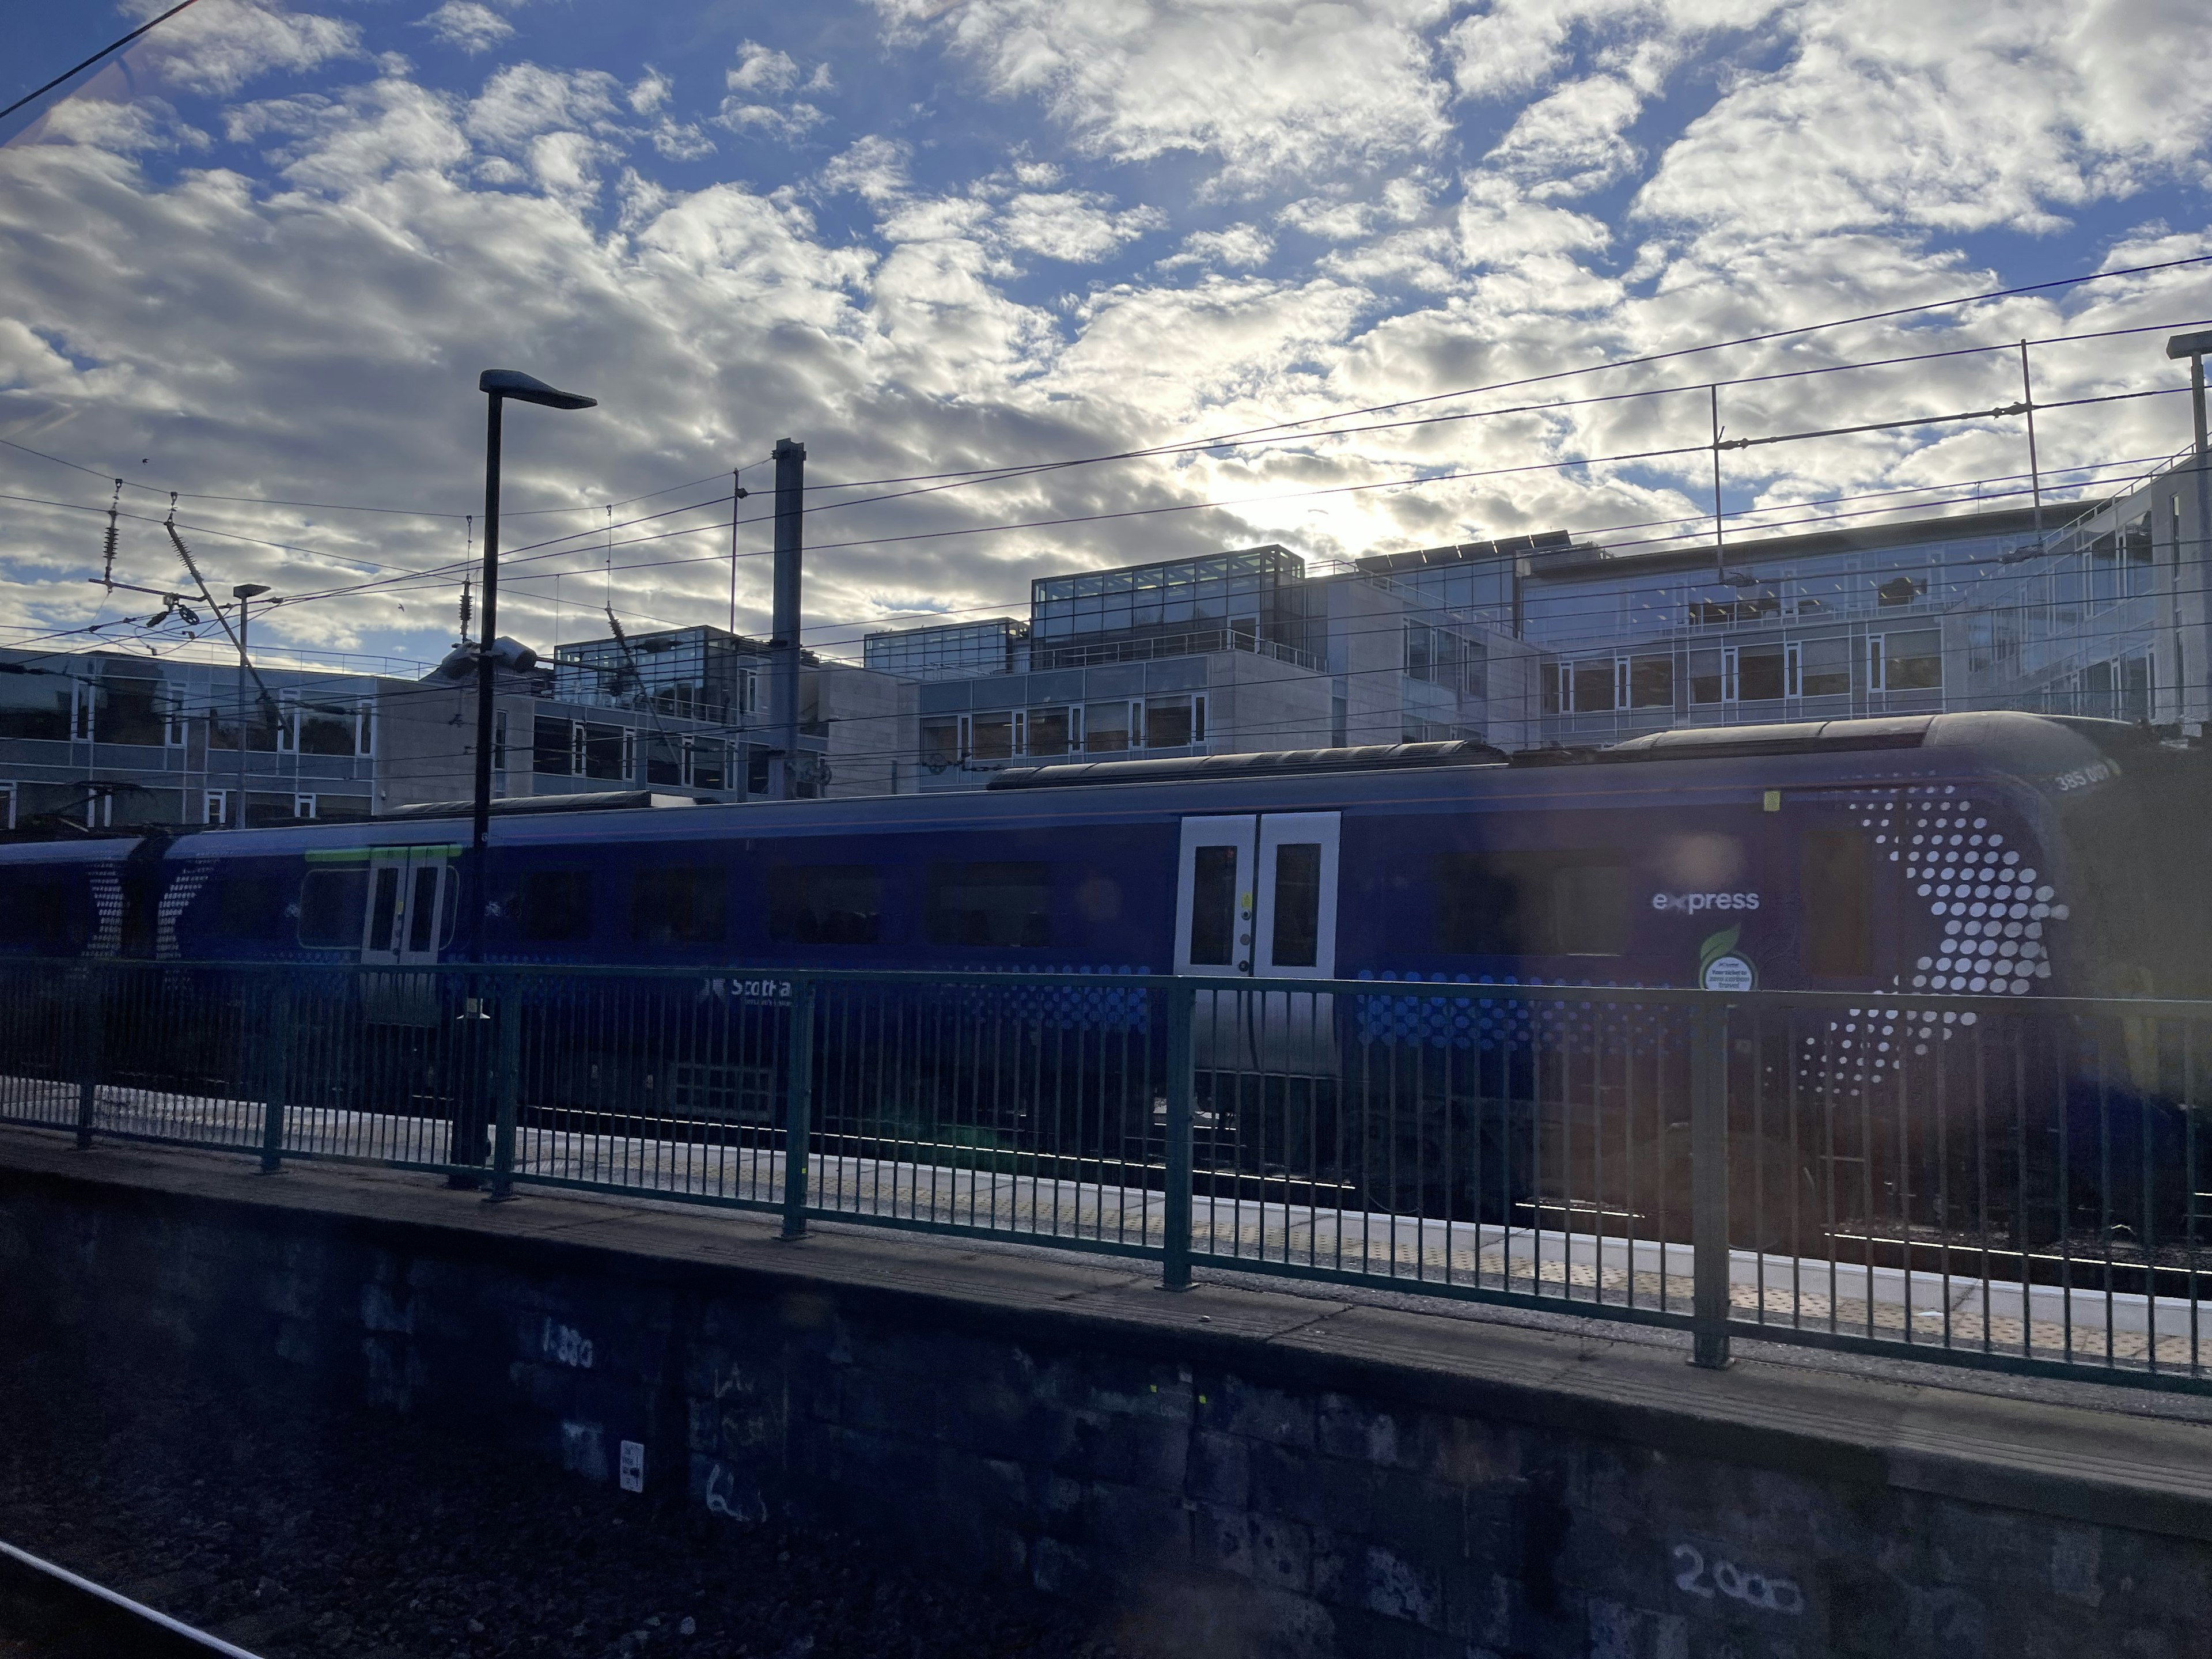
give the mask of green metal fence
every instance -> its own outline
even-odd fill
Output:
[[[0,966],[0,1119],[102,1137],[228,1149],[276,1170],[289,1158],[349,1158],[434,1173],[499,1200],[541,1185],[775,1212],[791,1238],[822,1220],[936,1231],[1156,1260],[1170,1290],[1203,1267],[1350,1282],[1683,1328],[1698,1364],[1723,1364],[1739,1334],[2158,1385],[2201,1386],[2207,1004],[1688,991],[1458,981],[1213,980],[1106,973],[878,974],[768,969],[368,968],[16,960]]]

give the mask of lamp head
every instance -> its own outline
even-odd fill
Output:
[[[479,375],[479,390],[483,392],[560,410],[573,410],[596,406],[596,398],[558,390],[529,374],[508,369],[487,369]]]
[[[2166,351],[2170,360],[2212,355],[2212,330],[2201,330],[2192,332],[2170,337],[2166,343]]]
[[[270,592],[269,585],[248,583],[236,586],[232,589],[232,598],[243,601]]]

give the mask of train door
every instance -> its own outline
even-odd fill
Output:
[[[1177,974],[1260,980],[1331,976],[1334,973],[1340,816],[1328,812],[1254,815],[1183,819],[1177,896],[1175,965]],[[1307,993],[1206,993],[1199,994],[1194,1020],[1194,1062],[1201,1068],[1298,1072],[1334,1069],[1334,1045],[1332,999]]]
[[[446,935],[456,884],[448,848],[377,848],[370,855],[368,897],[363,921],[361,960],[364,967],[412,968],[435,964]],[[428,1026],[437,1019],[437,997],[434,976],[425,974],[365,975],[362,986],[367,1015],[372,1023]]]

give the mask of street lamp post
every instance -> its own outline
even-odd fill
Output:
[[[481,374],[478,389],[488,396],[484,518],[485,533],[481,578],[482,609],[478,631],[477,728],[471,854],[469,951],[471,963],[483,961],[485,907],[489,901],[487,859],[495,725],[498,520],[503,404],[508,398],[559,410],[574,410],[596,406],[595,398],[560,391],[518,370],[490,369]]]
[[[2204,357],[2212,349],[2212,329],[2169,337],[2166,348],[2170,361],[2186,357],[2191,364],[2194,441],[2196,514],[2195,562],[2199,570],[2212,570],[2212,446],[2208,446],[2208,434]],[[2208,659],[2200,663],[2200,672],[2206,675],[2208,690],[2212,690],[2212,601],[2209,601],[2203,652]],[[2187,718],[2186,687],[2177,675],[2177,691],[2182,701],[2177,711],[2179,718]],[[2177,559],[2177,598],[2181,580]]]
[[[238,678],[238,771],[237,808],[232,823],[239,829],[246,828],[247,742],[247,683],[251,673],[248,653],[248,626],[251,599],[270,591],[267,585],[247,582],[233,587],[231,595],[240,605],[238,644],[240,659]]]
[[[562,392],[517,370],[493,369],[481,373],[478,389],[488,397],[484,518],[485,535],[481,578],[482,610],[477,637],[477,705],[471,854],[463,890],[469,909],[468,957],[472,967],[483,961],[486,908],[489,901],[488,849],[496,691],[498,519],[503,405],[509,399],[568,411],[594,407],[595,398]],[[480,1177],[471,1172],[487,1162],[487,1138],[494,1088],[486,990],[480,978],[471,985],[466,1026],[476,1050],[454,1114],[448,1155],[448,1185],[465,1189],[477,1187]],[[496,1179],[492,1197],[505,1197]]]

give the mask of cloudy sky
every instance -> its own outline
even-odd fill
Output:
[[[257,636],[300,647],[435,659],[455,638],[459,570],[481,493],[481,368],[514,366],[599,398],[595,411],[510,415],[503,628],[538,646],[603,633],[609,604],[631,629],[727,618],[732,466],[763,514],[775,439],[808,448],[809,640],[841,654],[887,622],[1024,612],[1032,575],[1279,540],[1316,560],[1556,527],[1633,547],[1711,508],[1710,381],[1731,437],[1992,408],[2020,396],[2018,351],[1760,378],[2031,338],[2033,352],[2039,400],[2178,386],[2154,331],[2212,318],[2212,264],[2169,264],[2212,253],[2212,9],[2197,0],[818,0],[806,6],[556,0],[202,0],[71,92],[0,123],[0,438],[85,469],[0,447],[2,640],[135,638],[152,600],[93,586],[112,477],[125,479],[117,579],[166,590],[184,579],[160,521],[170,505],[212,584],[262,580],[287,599]],[[1998,418],[1731,452],[1724,495],[1741,526],[2016,500],[2027,460],[2021,422]],[[2162,395],[2044,412],[2042,459],[2076,486],[2127,476],[2187,441],[2185,399]],[[159,8],[18,7],[0,30],[0,94],[10,100]],[[1691,348],[1960,296],[2162,263],[2168,269],[1681,356]],[[738,527],[739,625],[764,628],[767,525]]]

